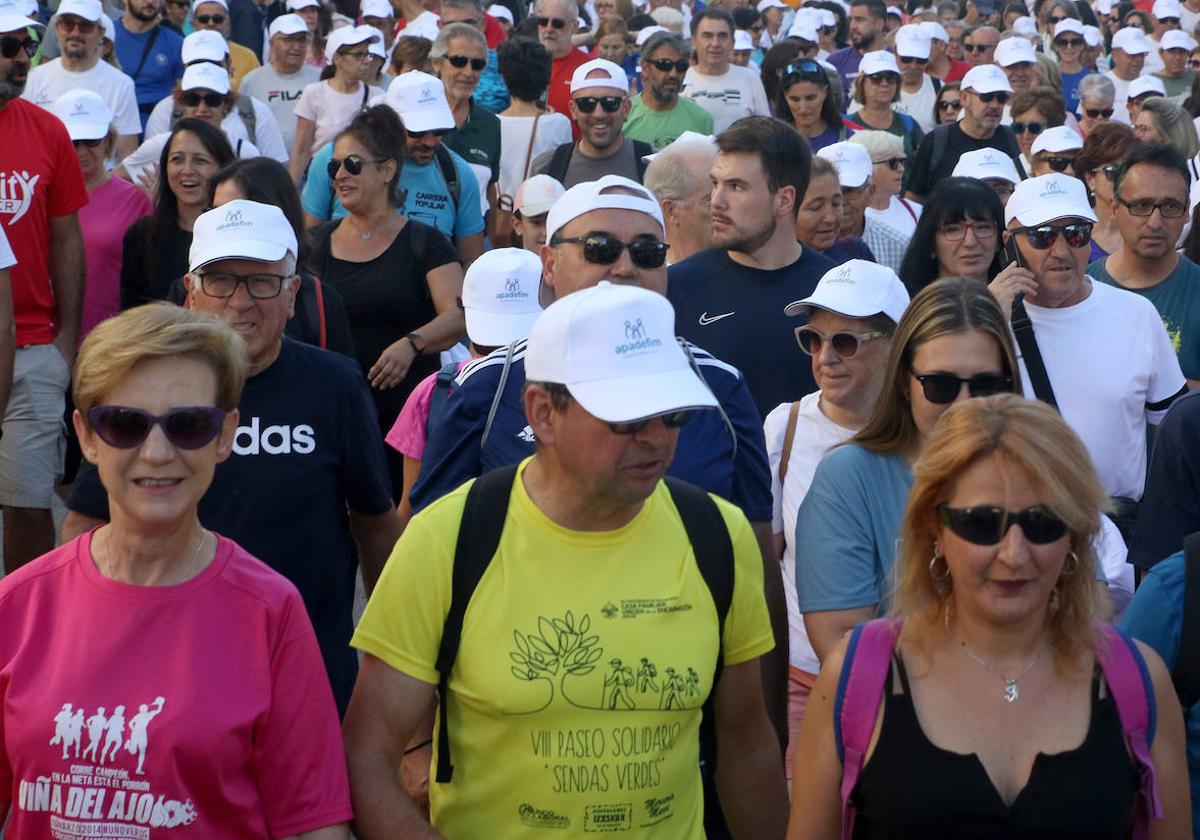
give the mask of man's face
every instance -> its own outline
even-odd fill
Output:
[[[161,10],[162,0],[127,0],[125,8],[134,18],[144,22],[155,21]]]
[[[849,20],[849,26],[850,40],[853,46],[861,52],[865,52],[875,48],[877,40],[884,30],[885,20],[873,17],[868,6],[851,5]]]
[[[964,61],[963,36],[963,27],[960,25],[946,27],[949,39],[945,47],[946,52],[952,60],[959,61]],[[936,51],[939,47],[935,46],[933,48],[932,58],[936,60],[939,57]],[[936,45],[941,43],[935,39],[932,44]]]
[[[732,51],[733,34],[726,22],[720,19],[706,18],[699,25],[694,39],[699,59],[703,61],[708,68],[716,70],[718,75],[723,72],[730,59]]]
[[[687,67],[680,71],[678,65],[686,65],[681,52],[669,44],[657,48],[652,55],[641,60],[642,77],[644,87],[658,102],[671,103],[677,99]],[[666,70],[659,70],[655,62],[670,62],[670,67]]]
[[[903,84],[910,86],[916,85],[922,81],[928,61],[913,57],[901,56],[897,55],[897,60],[901,73]]]
[[[712,187],[709,175],[710,168],[704,158],[696,161],[688,160],[683,163],[690,171],[693,186],[680,199],[668,199],[663,202],[664,214],[671,217],[673,230],[686,231],[688,236],[711,243],[711,199]],[[672,261],[679,261],[679,255],[671,255]]]
[[[220,33],[227,38],[231,27],[228,10],[220,3],[200,3],[193,12],[193,25],[196,30],[212,30]]]
[[[1023,226],[1019,219],[1014,219],[1005,233],[1005,241],[1015,236],[1021,256],[1026,266],[1033,274],[1038,287],[1037,296],[1029,296],[1030,301],[1038,305],[1054,308],[1072,305],[1084,299],[1087,293],[1085,274],[1090,255],[1090,243],[1076,248],[1071,247],[1061,229],[1050,248],[1037,249],[1032,246],[1027,233],[1012,234],[1012,230]],[[1045,222],[1048,226],[1059,229],[1071,223],[1088,224],[1087,220],[1077,217],[1065,217]]]
[[[455,6],[443,6],[441,13],[440,26],[444,27],[453,23],[465,23],[474,27],[482,33],[485,27],[485,22],[481,14],[475,12],[472,8]]]
[[[869,178],[862,186],[855,188],[843,187],[843,197],[846,222],[846,235],[860,235],[865,223],[865,210],[870,203],[874,195],[874,184]]]
[[[998,34],[989,28],[977,30],[964,39],[964,55],[967,63],[973,66],[993,63],[995,49],[999,41]]]
[[[472,62],[486,64],[488,56],[486,46],[469,37],[451,38],[447,45],[447,55],[435,62],[450,102],[460,102],[468,98],[474,93],[484,68],[475,69]],[[455,61],[462,63],[465,57],[466,61],[462,67],[455,66]]]
[[[165,16],[167,20],[176,26],[182,28],[187,18],[189,7],[187,0],[166,0],[164,7]]]
[[[792,187],[785,187],[775,194],[770,192],[760,157],[755,154],[733,154],[719,153],[713,166],[711,175],[712,191],[710,210],[713,231],[712,242],[714,247],[747,253],[757,251],[772,237],[778,224],[782,203],[790,196],[793,201],[797,200]],[[794,221],[788,211],[786,223],[790,227]]]
[[[1145,54],[1136,54],[1132,55],[1119,48],[1114,48],[1112,52],[1113,66],[1114,73],[1122,80],[1131,81],[1141,74],[1145,61]]]
[[[1180,18],[1170,17],[1165,18],[1157,18],[1155,21],[1156,39],[1161,39],[1161,34],[1167,31],[1178,30],[1181,28],[1180,22]]]
[[[29,36],[25,29],[0,34],[0,40],[14,40],[19,43],[25,43],[27,48],[18,49],[13,58],[6,58],[0,55],[0,99],[8,100],[18,98],[24,89],[31,64],[31,54],[36,51],[37,45]]]
[[[1142,260],[1160,260],[1173,251],[1187,221],[1188,183],[1179,173],[1152,164],[1136,164],[1127,172],[1111,205],[1113,215],[1116,220],[1126,247]],[[1153,208],[1148,216],[1135,215],[1133,209],[1142,210],[1141,205],[1165,204],[1180,214],[1173,218],[1164,218],[1162,207]]]
[[[103,30],[99,23],[71,14],[56,17],[56,29],[63,56],[76,61],[83,61],[99,55],[99,48],[103,35]]]
[[[577,21],[574,15],[569,15],[566,7],[561,3],[554,2],[544,4],[536,15],[539,39],[553,58],[561,58],[569,54],[573,47],[571,39],[577,28]]]
[[[1177,78],[1183,75],[1187,68],[1188,52],[1185,48],[1160,50],[1160,52],[1164,65],[1164,74],[1170,77]]]
[[[442,142],[441,132],[427,131],[414,137],[412,133],[408,134],[406,140],[406,157],[416,165],[426,165],[432,162],[437,148]]]
[[[280,72],[287,74],[298,72],[303,64],[307,53],[310,36],[306,33],[301,33],[290,35],[278,34],[271,39],[271,55],[272,61]]]
[[[1035,62],[1020,62],[1003,68],[1008,78],[1015,95],[1027,90],[1035,83]]]
[[[621,130],[631,104],[625,91],[607,87],[581,88],[572,95],[570,107],[571,116],[585,139],[597,150],[606,150],[622,142]],[[615,110],[607,110],[615,105]]]
[[[604,280],[625,285],[635,285],[665,295],[667,286],[667,273],[665,265],[655,268],[642,268],[633,263],[628,249],[623,249],[616,262],[609,265],[588,262],[584,256],[584,246],[580,243],[567,243],[546,246],[541,249],[544,282],[552,291],[556,300],[578,290],[591,287]],[[601,232],[609,234],[626,243],[634,241],[637,237],[650,237],[662,241],[664,230],[652,216],[637,211],[613,209],[600,209],[583,214],[559,229],[557,239],[566,239]]]
[[[215,262],[205,266],[192,275],[193,280],[189,285],[191,308],[218,316],[237,332],[246,344],[252,366],[270,360],[276,354],[285,325],[294,312],[294,304],[299,285],[299,276],[293,276],[284,281],[283,288],[278,296],[264,299],[254,298],[249,294],[246,283],[238,283],[232,297],[222,298],[211,296],[203,291],[202,281],[196,278],[221,273],[240,276],[260,274],[283,275],[285,266],[282,261],[270,263],[240,259],[229,259]]]
[[[984,97],[972,89],[960,90],[960,99],[963,105],[963,119],[967,119],[983,130],[995,130],[1003,116],[1004,106],[1011,95],[1001,92],[987,95],[992,101],[985,101]]]

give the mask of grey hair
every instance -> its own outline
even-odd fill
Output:
[[[571,22],[578,22],[578,9],[574,0],[537,0],[535,7],[535,13],[543,12],[548,5],[554,4],[562,7],[565,11],[565,17]]]
[[[486,37],[477,28],[466,23],[451,23],[441,28],[437,37],[434,41],[429,53],[430,59],[440,59],[447,55],[449,42],[456,38],[466,38],[475,40],[477,44],[481,45],[486,55],[488,49]]]
[[[282,265],[280,272],[285,279],[284,288],[289,288],[297,282],[297,257],[289,251],[281,261]],[[186,277],[185,287],[189,287],[190,291],[197,292],[201,290],[200,276],[198,271],[189,271]]]
[[[682,59],[689,59],[691,54],[691,45],[679,35],[671,32],[656,32],[648,38],[641,49],[641,62],[648,62],[655,51],[664,46],[669,46],[680,52]]]
[[[890,158],[905,157],[903,140],[898,136],[887,131],[877,130],[869,130],[856,133],[848,139],[852,142],[864,146],[874,162],[879,162],[881,158],[885,160]]]
[[[1200,150],[1200,143],[1191,117],[1177,104],[1158,95],[1144,100],[1141,111],[1152,115],[1166,144],[1172,147],[1190,161]]]
[[[711,168],[717,153],[717,146],[710,141],[693,140],[673,143],[657,154],[647,167],[643,177],[644,186],[652,192],[658,201],[680,199],[694,188],[698,181],[708,181]],[[697,167],[688,165],[699,163],[700,173],[696,171]]]
[[[469,8],[482,15],[483,11],[483,6],[481,0],[442,0],[441,7],[460,8]]]
[[[1102,74],[1089,74],[1081,79],[1078,85],[1078,96],[1081,104],[1085,98],[1098,100],[1112,104],[1115,99],[1116,91],[1112,80]]]

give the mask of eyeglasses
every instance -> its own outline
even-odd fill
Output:
[[[835,33],[837,28],[836,26],[822,26],[818,28],[821,34],[829,35]]]
[[[343,57],[352,58],[362,61],[367,59],[370,54],[369,50],[352,50],[350,51],[339,51],[337,54]]]
[[[898,171],[902,169],[906,166],[906,158],[900,157],[879,161],[873,161],[873,165],[885,165],[892,171]]]
[[[980,397],[1006,392],[1011,388],[1012,378],[1000,373],[981,373],[966,379],[950,373],[919,374],[911,372],[912,376],[920,382],[925,399],[931,403],[941,405],[953,403],[961,392],[962,385],[966,383],[970,397]]]
[[[997,234],[998,226],[996,222],[990,221],[975,221],[961,221],[945,223],[938,228],[947,241],[959,241],[964,238],[968,230],[973,230],[976,240],[992,239]]]
[[[1061,233],[1070,248],[1079,248],[1087,246],[1090,242],[1094,225],[1090,221],[1057,226],[1047,224],[1034,227],[1020,227],[1012,230],[1012,234],[1025,233],[1031,246],[1038,250],[1044,250],[1052,248]]]
[[[565,19],[540,16],[536,18],[537,24],[539,28],[545,28],[549,26],[555,29],[564,29],[567,23]]]
[[[310,35],[306,34],[302,34],[278,36],[285,45],[290,46],[297,46],[304,47],[308,45]]]
[[[674,61],[669,59],[657,59],[659,60],[648,61],[649,64],[659,71],[665,73],[672,71],[682,74],[686,73],[689,68],[689,62],[685,60]]]
[[[1007,104],[1012,96],[1009,92],[1002,91],[997,92],[983,93],[975,92],[975,94],[983,103],[990,103],[995,101],[1002,105]]]
[[[927,64],[929,60],[928,58],[920,58],[904,56],[898,56],[899,62],[903,64],[915,64],[923,66]]]
[[[943,100],[938,103],[938,110],[945,112],[956,111],[961,110],[961,100]]]
[[[188,107],[198,107],[202,102],[210,108],[219,108],[226,102],[226,95],[214,92],[202,94],[195,91],[184,91],[181,96],[181,100],[184,105]]]
[[[77,31],[84,35],[92,33],[98,27],[96,22],[72,16],[63,16],[58,18],[56,23],[57,27],[65,32]]]
[[[825,342],[829,342],[835,354],[842,359],[848,359],[856,356],[864,343],[887,336],[887,332],[877,331],[854,333],[842,331],[826,335],[809,326],[802,326],[795,329],[797,342],[804,353],[814,357],[819,355]]]
[[[459,55],[447,55],[445,58],[453,67],[461,69],[470,64],[471,69],[477,72],[483,71],[487,64],[487,59],[471,58],[467,56]]]
[[[1111,118],[1114,111],[1114,108],[1105,108],[1101,109],[1085,108],[1085,112],[1088,117],[1092,119],[1107,119]]]
[[[1200,70],[1200,59],[1188,59],[1187,66],[1192,69],[1196,69]]]
[[[75,148],[82,146],[89,148],[95,148],[100,146],[104,142],[105,138],[100,138],[96,139],[76,139],[72,141]]]
[[[586,96],[574,98],[573,101],[578,109],[584,113],[589,114],[595,112],[598,103],[605,113],[614,113],[619,109],[625,100],[622,96],[612,96],[594,97]]]
[[[409,138],[414,140],[418,140],[428,135],[433,135],[434,137],[441,138],[449,131],[446,129],[431,129],[433,130],[421,131],[417,131],[407,130],[406,132]]]
[[[193,450],[204,447],[220,433],[227,412],[215,407],[182,407],[173,409],[160,416],[153,415],[140,409],[114,405],[99,405],[88,410],[89,425],[105,443],[119,449],[132,449],[144,442],[155,425],[160,425],[169,442],[180,449]]]
[[[206,295],[216,298],[230,298],[234,296],[239,285],[244,285],[250,297],[259,300],[271,299],[280,296],[286,275],[259,273],[243,275],[221,272],[199,274],[202,290]]]
[[[1068,531],[1068,525],[1040,504],[1015,513],[999,507],[954,508],[944,503],[937,507],[941,522],[960,538],[977,545],[995,545],[1001,541],[1013,524],[1020,525],[1023,535],[1030,543],[1041,545],[1052,543],[1062,538]]]
[[[366,162],[381,163],[383,160],[370,159],[369,161],[361,156],[356,154],[351,154],[341,159],[331,158],[327,165],[327,174],[332,181],[336,176],[339,170],[344,167],[348,174],[355,176],[360,175]]]
[[[994,49],[996,45],[984,44],[985,45],[963,43],[962,48],[966,53],[982,53]]]
[[[1048,18],[1048,22],[1050,26],[1054,26],[1067,18],[1064,16],[1053,16]]]
[[[38,47],[38,43],[31,38],[20,39],[15,37],[8,36],[0,39],[0,54],[6,59],[13,59],[20,51],[24,50],[28,56],[32,56],[36,51]]]
[[[628,422],[608,423],[608,427],[615,435],[631,435],[643,431],[655,417],[651,417]],[[662,421],[664,426],[669,429],[676,429],[684,425],[691,420],[695,412],[689,409],[685,409],[657,416]]]
[[[225,15],[219,14],[212,14],[208,15],[199,15],[194,17],[194,21],[203,25],[220,25],[224,23],[226,19]]]
[[[1046,123],[1040,122],[1031,122],[1013,121],[1012,126],[1014,133],[1019,134],[1029,133],[1034,135],[1038,135],[1047,128]]]
[[[1160,201],[1148,198],[1128,201],[1117,194],[1116,199],[1121,205],[1125,206],[1130,214],[1137,217],[1150,217],[1157,208],[1163,218],[1178,218],[1184,215],[1188,206],[1183,202],[1171,199]]]
[[[1076,157],[1052,156],[1041,158],[1053,171],[1061,173],[1066,171],[1070,167],[1074,165]]]
[[[1053,44],[1060,48],[1073,48],[1082,46],[1084,44],[1084,40],[1080,38],[1057,38],[1059,39],[1054,39]]]
[[[872,74],[866,76],[867,80],[878,85],[891,85],[899,83],[899,75],[895,73],[887,72]]]
[[[669,245],[651,235],[638,236],[630,242],[624,242],[608,232],[593,232],[586,235],[567,238],[553,237],[550,243],[553,246],[571,243],[583,245],[583,258],[590,263],[602,265],[610,265],[616,262],[624,250],[628,250],[631,260],[636,267],[645,269],[658,268],[664,265]]]
[[[1166,18],[1159,18],[1159,23],[1164,26],[1179,26],[1182,19],[1175,17],[1168,17]]]

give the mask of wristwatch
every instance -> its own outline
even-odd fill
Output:
[[[424,339],[419,333],[413,332],[406,335],[405,337],[409,342],[413,349],[416,356],[421,356],[424,351]]]

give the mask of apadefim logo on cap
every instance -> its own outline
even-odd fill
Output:
[[[505,279],[505,290],[497,293],[496,300],[500,301],[509,300],[522,300],[529,299],[530,295],[520,289],[520,279],[516,276]]]
[[[618,356],[625,356],[631,354],[638,354],[655,350],[662,347],[662,341],[655,338],[648,337],[641,318],[624,321],[624,331],[625,343],[618,343],[614,349]]]
[[[242,217],[242,211],[239,209],[228,210],[222,223],[217,225],[215,229],[218,233],[236,229],[253,227],[253,223],[248,221],[244,221]]]
[[[431,103],[437,101],[431,86],[425,86],[420,89],[417,101],[418,105]]]
[[[1048,198],[1065,197],[1069,194],[1058,181],[1052,181],[1043,192],[1039,193],[1039,198]]]
[[[851,268],[845,267],[826,281],[826,285],[853,285],[854,281]]]

